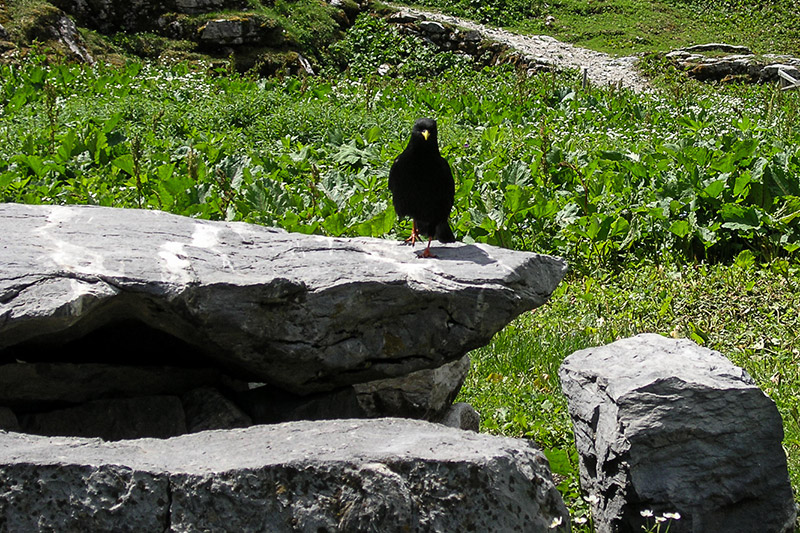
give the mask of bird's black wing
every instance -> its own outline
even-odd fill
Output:
[[[397,217],[409,216],[414,217],[414,213],[418,211],[419,198],[422,193],[422,185],[419,180],[419,169],[412,149],[406,148],[396,159],[390,169],[388,185],[393,197],[393,203]]]

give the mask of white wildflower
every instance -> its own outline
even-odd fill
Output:
[[[549,527],[550,529],[554,529],[561,525],[563,521],[563,518],[559,516],[554,518],[553,519]]]
[[[640,511],[640,515],[645,518],[649,518],[654,516],[654,514],[652,510],[647,509],[645,510]]]

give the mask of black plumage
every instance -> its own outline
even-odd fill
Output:
[[[449,163],[440,155],[436,120],[422,117],[416,121],[412,129],[410,139],[404,151],[396,158],[389,172],[389,188],[392,192],[395,211],[398,216],[412,218],[412,236],[406,241],[413,245],[421,234],[429,237],[428,244],[420,257],[432,257],[430,250],[431,241],[435,238],[443,243],[455,242],[455,238],[448,221],[454,200],[455,186]]]

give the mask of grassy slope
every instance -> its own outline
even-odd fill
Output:
[[[547,34],[559,39],[609,53],[622,55],[647,52],[673,50],[687,45],[710,42],[724,42],[749,46],[757,53],[787,53],[800,56],[800,5],[791,0],[764,2],[741,0],[725,0],[718,2],[702,0],[562,0],[521,2],[516,0],[495,0],[477,3],[464,0],[420,0],[414,4],[436,8],[446,12],[503,26],[524,33]]]

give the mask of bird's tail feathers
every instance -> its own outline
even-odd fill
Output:
[[[446,243],[451,243],[456,241],[456,238],[447,220],[446,220],[436,225],[435,237],[439,242]]]

